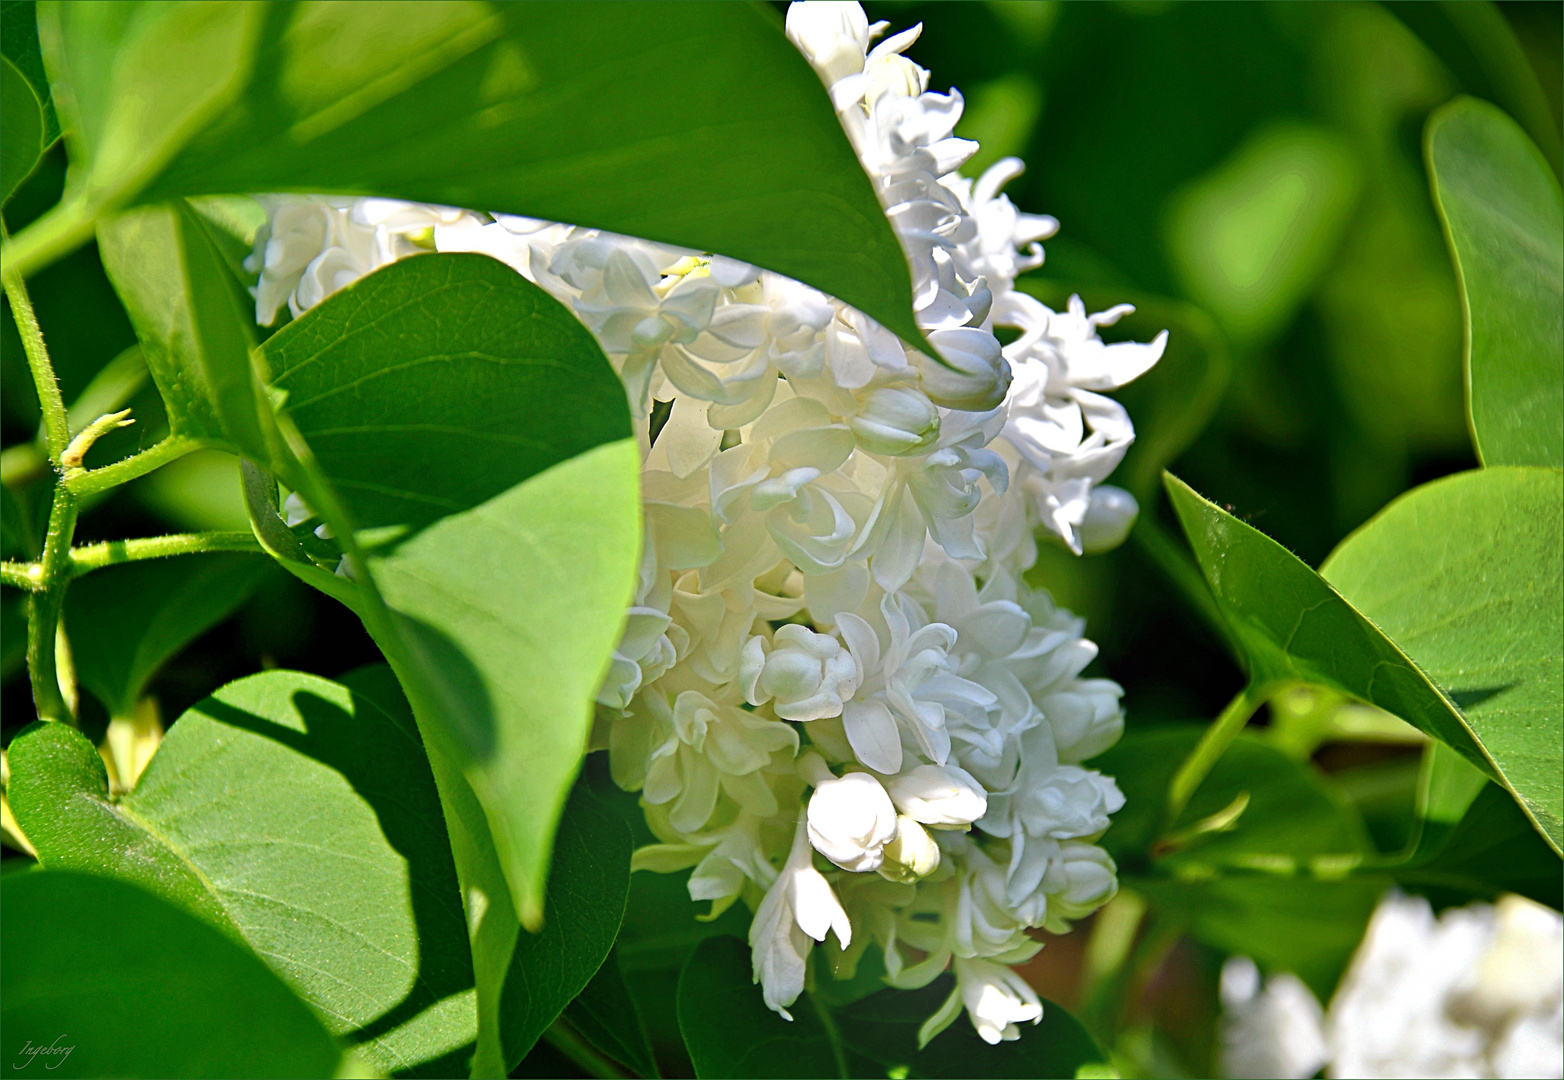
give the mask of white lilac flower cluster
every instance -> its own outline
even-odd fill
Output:
[[[834,933],[833,971],[849,977],[867,946],[878,944],[891,985],[917,988],[953,966],[958,987],[922,1033],[930,1039],[965,1007],[981,1036],[996,1043],[1042,1015],[1037,995],[1009,968],[1040,950],[1029,928],[1063,929],[1114,895],[1115,864],[1095,842],[1124,801],[1112,780],[1080,764],[1116,741],[1123,726],[1117,684],[1079,676],[1096,653],[1079,620],[1024,583],[1039,525],[1077,553],[1118,544],[1137,513],[1129,493],[1100,485],[1134,438],[1125,410],[1103,395],[1149,369],[1165,342],[1105,344],[1096,333],[1130,308],[1088,316],[1077,299],[1061,314],[1013,288],[1016,276],[1039,265],[1054,220],[1020,213],[1000,189],[1022,166],[1007,158],[973,181],[956,171],[978,147],[953,135],[962,96],[927,92],[928,73],[903,55],[918,27],[870,46],[885,24],[869,25],[858,3],[800,3],[789,9],[786,31],[821,77],[912,265],[917,320],[940,358],[926,357],[862,314],[802,284],[728,259],[562,224],[371,199],[271,198],[256,252],[258,316],[269,322],[285,302],[295,314],[378,266],[417,249],[481,252],[507,263],[579,314],[623,378],[641,439],[646,540],[636,596],[597,702],[616,782],[638,792],[659,842],[636,853],[637,869],[692,870],[689,894],[720,912],[741,899],[752,909],[753,972],[768,1005],[783,1015],[805,987],[811,948]],[[995,327],[1017,334],[1002,348]]]
[[[1564,1074],[1564,916],[1517,896],[1504,896],[1496,905],[1474,904],[1435,915],[1427,901],[1392,892],[1382,901],[1327,1013],[1297,977],[1283,972],[1263,982],[1253,963],[1243,956],[1230,959],[1222,972],[1224,1069],[1229,1077],[1305,1078],[1324,1070],[1328,1077],[1557,1078]]]

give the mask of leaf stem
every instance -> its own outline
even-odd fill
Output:
[[[1271,683],[1252,682],[1235,696],[1203,734],[1200,740],[1176,772],[1170,784],[1164,829],[1174,823],[1196,789],[1274,688]]]
[[[12,266],[6,265],[3,276],[4,291],[10,303],[40,404],[44,437],[50,459],[57,464],[69,441],[67,413],[22,274]]]
[[[29,597],[27,663],[37,713],[39,718],[75,724],[75,717],[61,692],[57,656],[57,637],[64,596],[71,574],[71,541],[78,511],[76,497],[61,483],[56,485],[43,552],[39,565],[40,587]]]
[[[122,485],[192,452],[204,448],[207,444],[201,440],[175,435],[166,438],[141,452],[104,467],[90,470],[72,471],[65,479],[64,483],[74,495],[83,496],[94,494]]]
[[[95,214],[88,209],[84,200],[76,199],[69,202],[62,201],[27,227],[14,240],[6,235],[0,257],[6,276],[28,277],[78,248],[91,239],[95,226]]]
[[[0,584],[13,587],[31,592],[39,589],[41,585],[41,565],[33,562],[25,563],[7,560],[0,564]]]
[[[71,575],[79,576],[101,568],[128,562],[210,552],[240,552],[264,554],[264,550],[250,531],[214,531],[205,533],[174,534],[155,537],[102,542],[78,547],[71,551]]]
[[[564,1019],[560,1017],[543,1034],[543,1039],[563,1055],[589,1075],[604,1080],[627,1080],[632,1074],[628,1073],[585,1041]]]

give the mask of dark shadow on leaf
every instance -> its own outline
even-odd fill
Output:
[[[1450,690],[1446,693],[1454,703],[1464,711],[1474,708],[1491,699],[1511,689],[1518,684],[1512,683],[1495,687],[1475,688],[1463,690]]]

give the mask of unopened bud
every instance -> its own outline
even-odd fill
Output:
[[[910,884],[925,878],[939,867],[941,850],[928,831],[914,819],[906,815],[897,815],[898,835],[882,849],[883,859],[877,870],[880,875],[891,881]]]
[[[922,449],[937,439],[940,428],[939,414],[926,394],[909,387],[883,387],[871,391],[865,398],[858,414],[847,421],[859,446],[870,452],[888,455],[906,454]]]
[[[1138,515],[1138,503],[1132,494],[1123,489],[1108,485],[1100,485],[1093,488],[1085,517],[1077,530],[1084,553],[1095,554],[1111,550],[1123,542],[1133,527]]]
[[[1011,382],[1011,371],[993,334],[977,328],[962,327],[928,332],[928,338],[938,351],[941,359],[937,361],[915,352],[910,355],[921,376],[921,387],[934,403],[949,408],[971,411],[985,411],[996,407],[1003,402]]]

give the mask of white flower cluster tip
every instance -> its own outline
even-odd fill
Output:
[[[723,258],[557,223],[377,200],[274,197],[256,251],[258,317],[268,322],[285,302],[295,314],[377,266],[416,250],[483,252],[510,265],[579,314],[623,379],[642,444],[646,539],[638,589],[598,702],[616,782],[638,792],[660,842],[636,854],[638,869],[690,869],[690,895],[720,911],[741,899],[751,908],[754,973],[769,1006],[783,1014],[804,988],[810,949],[834,934],[836,972],[849,976],[866,947],[878,945],[891,985],[915,988],[953,967],[958,987],[922,1033],[930,1039],[965,1007],[981,1037],[996,1043],[1042,1015],[1036,994],[1008,968],[1039,951],[1029,928],[1061,930],[1114,895],[1115,866],[1095,841],[1124,800],[1111,780],[1079,764],[1115,742],[1123,725],[1117,684],[1079,676],[1096,653],[1080,622],[1024,583],[1039,526],[1078,553],[1118,544],[1137,514],[1129,493],[1100,485],[1134,438],[1128,415],[1102,393],[1137,377],[1158,360],[1165,342],[1104,344],[1096,332],[1129,308],[1088,317],[1077,299],[1059,313],[1014,288],[1058,223],[1018,211],[1000,189],[1022,166],[1006,158],[974,182],[956,172],[977,146],[953,136],[963,99],[927,91],[928,73],[903,55],[919,27],[881,41],[857,3],[796,3],[788,10],[787,34],[817,69],[913,268],[916,321],[940,356],[920,354],[863,314],[798,282]],[[995,327],[1017,332],[1002,348]]]

